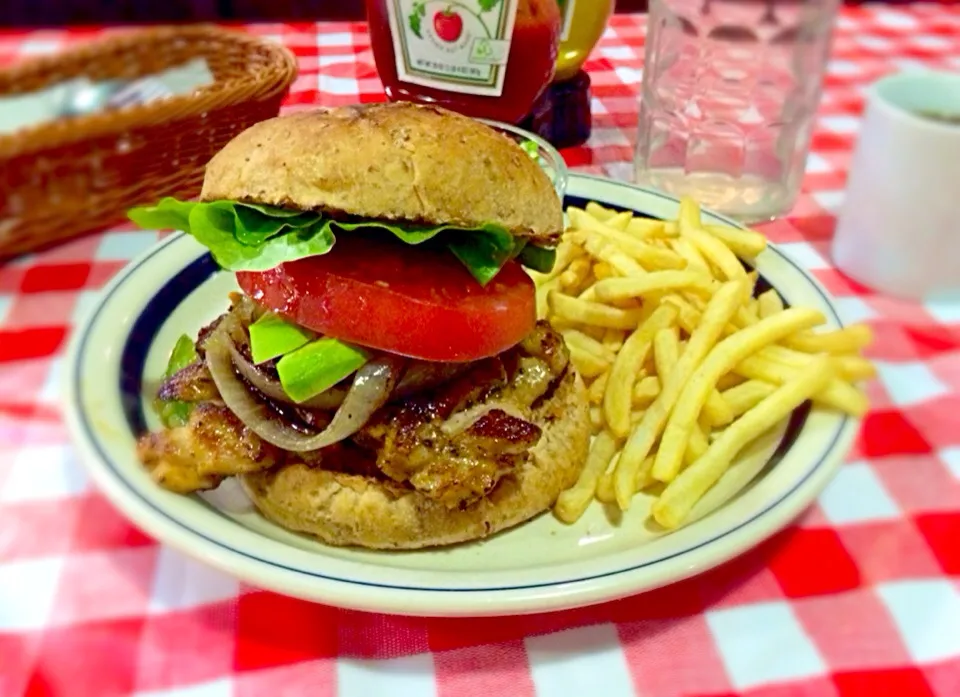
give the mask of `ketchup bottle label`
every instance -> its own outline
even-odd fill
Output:
[[[500,96],[502,92],[518,0],[387,0],[387,5],[398,78],[403,81],[448,91],[487,96]]]

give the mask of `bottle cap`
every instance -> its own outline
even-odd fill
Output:
[[[583,144],[589,138],[592,125],[590,107],[590,79],[586,71],[580,70],[570,79],[552,83],[535,103],[530,115],[524,121],[521,126],[545,139],[557,148],[565,148]]]

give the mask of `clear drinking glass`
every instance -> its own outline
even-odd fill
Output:
[[[637,182],[678,195],[693,195],[702,205],[747,222],[770,220],[793,206],[801,183],[839,0],[651,0],[635,165]]]

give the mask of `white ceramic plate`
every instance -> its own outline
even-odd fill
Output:
[[[147,403],[177,335],[193,334],[227,307],[226,293],[235,288],[232,274],[218,272],[203,248],[187,235],[170,236],[131,264],[106,287],[101,301],[74,337],[68,360],[66,406],[69,426],[82,459],[100,488],[123,513],[152,536],[256,586],[335,605],[384,612],[431,615],[492,615],[554,610],[597,603],[661,586],[711,568],[750,548],[783,527],[813,500],[837,469],[856,434],[857,421],[837,414],[797,412],[791,421],[751,449],[697,507],[695,523],[665,535],[646,523],[649,502],[639,496],[623,520],[612,520],[596,503],[575,526],[564,526],[549,514],[482,542],[433,551],[375,552],[327,547],[266,522],[252,510],[224,504],[219,495],[183,496],[164,491],[153,483],[134,457],[135,435],[145,426],[156,426]],[[591,200],[657,217],[676,217],[678,201],[663,194],[604,179],[570,175],[565,206]],[[834,327],[840,323],[829,295],[814,279],[773,246],[758,258],[758,272],[789,302],[821,309]],[[731,500],[729,493],[748,477],[755,479]],[[705,221],[732,223],[710,214]]]

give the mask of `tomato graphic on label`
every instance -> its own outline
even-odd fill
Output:
[[[463,28],[463,21],[460,15],[448,7],[446,10],[437,12],[433,18],[434,29],[438,37],[442,40],[448,43],[455,42],[461,35]]]

